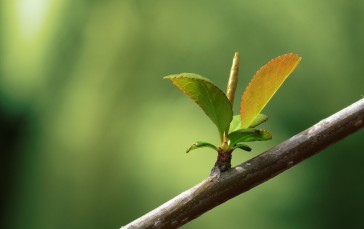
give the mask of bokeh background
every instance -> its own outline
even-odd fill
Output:
[[[364,2],[359,0],[318,1],[314,0],[247,1],[93,0],[1,0],[0,5],[0,124],[1,228],[19,229],[28,228],[46,229],[81,228],[119,228],[208,177],[216,156],[214,152],[204,149],[185,155],[185,149],[196,140],[218,142],[218,135],[215,127],[199,108],[169,82],[161,78],[166,75],[183,72],[194,72],[210,78],[220,87],[225,88],[234,51],[239,51],[241,56],[240,80],[237,95],[238,99],[255,71],[269,60],[284,53],[295,52],[304,57],[300,65],[275,96],[264,111],[271,118],[263,127],[273,133],[273,141],[251,144],[254,150],[250,153],[237,151],[232,159],[234,165],[253,157],[361,98],[364,92]],[[364,132],[360,131],[288,171],[250,191],[229,201],[188,224],[183,228],[357,228],[363,225],[364,205]],[[238,101],[233,110],[238,113]]]

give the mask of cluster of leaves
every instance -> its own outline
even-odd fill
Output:
[[[218,147],[210,143],[198,141],[188,148],[187,152],[202,147],[209,147],[217,151],[231,152],[236,149],[251,151],[250,147],[244,144],[244,142],[259,141],[269,140],[273,137],[269,131],[255,128],[267,120],[268,116],[260,113],[281,85],[294,70],[302,58],[293,53],[280,56],[270,61],[258,70],[248,85],[242,96],[240,106],[240,115],[233,116],[232,107],[234,96],[228,96],[209,79],[193,73],[184,73],[167,76],[163,78],[170,80],[182,91],[198,104],[201,108],[217,127],[220,138],[220,146]],[[234,95],[237,81],[237,73],[229,76],[235,78],[231,81],[236,82],[232,85],[228,85],[228,90],[234,87],[232,91]],[[236,53],[235,57],[239,58]]]

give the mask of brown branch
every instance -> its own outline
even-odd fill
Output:
[[[306,130],[296,135],[252,159],[241,164],[224,173],[218,178],[209,177],[190,189],[184,192],[150,212],[121,228],[177,228],[196,218],[211,209],[240,194],[258,185],[315,154],[321,150],[358,130],[364,126],[364,99],[362,99],[331,116],[323,120]]]

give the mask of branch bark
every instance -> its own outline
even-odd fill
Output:
[[[218,178],[210,177],[188,190],[184,192],[143,216],[135,220],[122,228],[177,228],[196,218],[211,209],[240,194],[264,182],[317,153],[321,150],[347,136],[364,127],[364,99],[360,100],[309,128],[261,154],[256,157],[245,162],[224,173]]]

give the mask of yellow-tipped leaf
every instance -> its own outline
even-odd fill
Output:
[[[259,70],[257,72],[252,79],[246,89],[242,97],[240,108],[241,124],[241,128],[248,128],[255,119],[259,114],[282,84],[294,70],[297,66],[301,60],[301,57],[296,54],[291,53],[280,56],[270,61]]]

